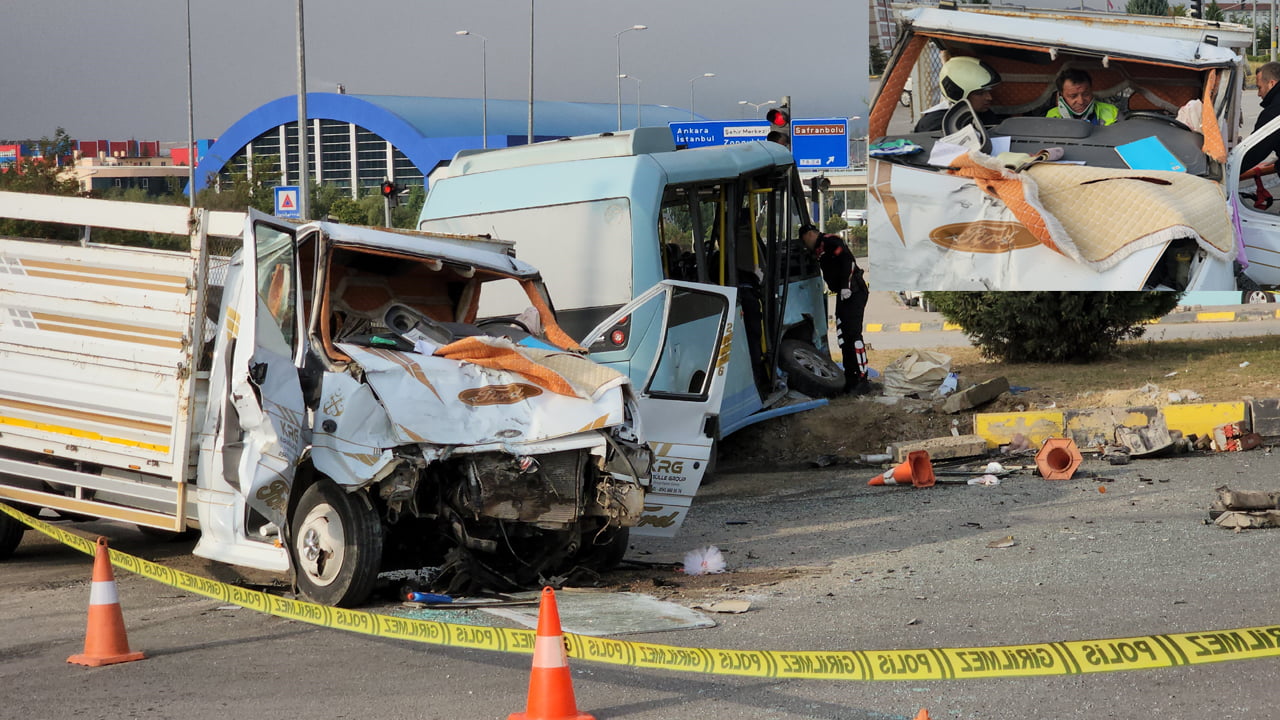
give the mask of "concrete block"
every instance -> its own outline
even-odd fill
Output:
[[[985,438],[989,449],[1011,442],[1015,434],[1022,434],[1029,442],[1038,447],[1049,437],[1061,437],[1064,432],[1064,413],[1060,411],[1036,411],[1016,413],[980,413],[974,415],[974,433]]]
[[[978,435],[963,435],[959,436],[946,436],[924,440],[889,444],[888,449],[894,458],[894,462],[900,463],[906,460],[908,453],[921,450],[928,452],[931,460],[977,456],[985,453],[987,448],[987,440]]]
[[[1009,391],[1009,383],[1005,377],[998,377],[953,394],[946,399],[942,407],[944,412],[954,414],[980,405],[994,399],[1003,393]]]
[[[1280,437],[1280,399],[1265,399],[1261,400],[1250,400],[1248,403],[1252,420],[1252,431],[1264,437]]]
[[[1169,405],[1162,408],[1168,429],[1181,432],[1184,437],[1192,435],[1212,437],[1214,429],[1223,425],[1233,423],[1241,423],[1245,422],[1246,406],[1245,402],[1226,402],[1224,403],[1204,403],[1181,405]]]
[[[1064,410],[1066,435],[1072,439],[1079,448],[1093,448],[1103,445],[1116,444],[1116,429],[1122,427],[1138,429],[1150,426],[1161,413],[1155,405],[1141,407]]]

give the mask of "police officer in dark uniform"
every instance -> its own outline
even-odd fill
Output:
[[[807,224],[800,227],[800,238],[807,248],[816,255],[825,284],[836,297],[835,312],[838,343],[842,351],[845,376],[845,392],[862,394],[870,390],[866,374],[865,351],[863,346],[862,331],[865,307],[869,297],[869,289],[863,278],[863,271],[857,264],[851,251],[839,236],[819,232],[815,225]]]

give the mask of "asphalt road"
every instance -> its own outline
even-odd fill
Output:
[[[717,616],[717,628],[633,636],[628,639],[695,647],[790,650],[848,650],[942,648],[1110,638],[1276,624],[1275,530],[1231,531],[1203,524],[1216,487],[1278,490],[1279,456],[1259,451],[1136,462],[1123,468],[1088,462],[1081,470],[1100,475],[1050,483],[1025,474],[1007,477],[998,487],[870,488],[864,484],[875,470],[848,466],[720,477],[698,496],[681,537],[668,540],[636,539],[628,557],[677,562],[689,549],[715,543],[729,560],[720,595],[753,603],[746,614]],[[122,572],[116,573],[131,646],[151,655],[146,661],[94,669],[66,664],[83,643],[91,559],[30,533],[0,574],[0,685],[6,689],[0,716],[16,718],[387,718],[502,718],[525,707],[530,657],[385,640],[304,625],[232,608]],[[1280,660],[1274,658],[1185,667],[1055,677],[933,681],[789,681],[640,670],[574,660],[572,673],[579,709],[604,719],[713,718],[913,718],[922,706],[935,718],[1212,718],[1223,720],[1276,717],[1274,684]],[[116,548],[177,563],[188,546],[155,544],[129,528],[99,523],[71,527],[88,535],[109,529]],[[780,571],[772,583],[746,584],[743,579],[768,570]],[[1015,545],[991,549],[990,543],[1011,536]]]

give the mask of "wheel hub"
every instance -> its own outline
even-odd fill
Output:
[[[327,504],[319,504],[308,513],[300,528],[297,551],[300,568],[315,585],[327,585],[333,582],[343,566],[345,547],[345,536],[339,515],[333,507]]]

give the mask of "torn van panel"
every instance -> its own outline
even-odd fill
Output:
[[[570,435],[592,427],[605,427],[623,422],[621,394],[626,377],[578,357],[570,359],[588,371],[605,370],[611,377],[588,386],[593,393],[587,397],[567,396],[546,387],[547,381],[509,371],[490,369],[476,363],[395,350],[366,348],[348,344],[338,345],[362,370],[363,377],[386,409],[393,433],[390,444],[419,443],[446,446],[473,446],[545,440]]]
[[[905,290],[1081,290],[1188,289],[1234,287],[1239,243],[1222,185],[1228,151],[1238,138],[1241,59],[1231,48],[1243,46],[1236,25],[1152,20],[1137,30],[1128,18],[1086,13],[966,8],[960,10],[913,8],[902,12],[904,30],[871,113],[870,134],[874,141],[908,141],[921,149],[917,153],[872,159],[868,173],[870,251],[878,288]],[[937,103],[937,77],[944,58],[975,55],[1000,73],[1001,83],[993,88],[993,111],[1004,119],[980,129],[957,156],[939,157],[946,131],[915,132],[916,117]],[[1055,97],[1054,79],[1065,67],[1089,71],[1097,98],[1119,106],[1123,118],[1110,126],[1044,116]],[[1121,153],[1133,143],[1160,143],[1185,172],[1155,169]],[[1061,151],[1061,163],[1026,162],[1050,147]]]

